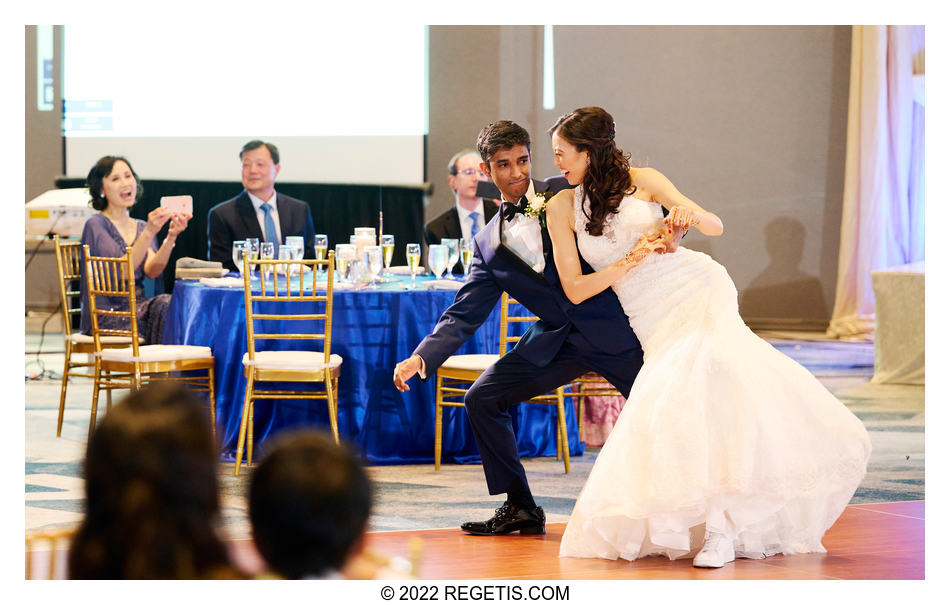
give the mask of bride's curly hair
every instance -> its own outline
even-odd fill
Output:
[[[585,214],[587,218],[586,231],[594,236],[602,235],[607,215],[616,213],[624,195],[636,189],[631,183],[629,156],[616,146],[614,120],[608,112],[598,106],[580,108],[560,117],[548,131],[552,137],[555,132],[581,151],[587,151],[590,159],[582,185],[589,200],[590,214]]]

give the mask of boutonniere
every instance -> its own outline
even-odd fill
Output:
[[[525,208],[525,214],[529,216],[534,216],[542,218],[544,214],[548,200],[543,193],[536,193],[533,199],[529,201],[527,208]]]

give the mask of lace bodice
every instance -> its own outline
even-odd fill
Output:
[[[618,214],[608,215],[605,224],[602,236],[592,236],[584,229],[588,219],[586,213],[589,203],[583,190],[583,186],[579,186],[575,189],[574,200],[574,223],[578,238],[578,247],[585,260],[596,270],[600,270],[614,262],[630,251],[641,236],[654,231],[661,226],[663,218],[662,208],[660,204],[643,200],[630,195],[624,197],[618,209]]]

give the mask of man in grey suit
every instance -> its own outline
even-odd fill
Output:
[[[309,206],[304,202],[276,192],[275,182],[280,169],[279,151],[275,145],[256,139],[245,144],[240,153],[242,164],[242,183],[245,189],[238,196],[215,206],[208,213],[208,260],[223,262],[223,266],[233,271],[238,270],[232,259],[232,242],[254,237],[262,242],[271,240],[275,245],[275,255],[280,244],[285,243],[288,236],[302,236],[304,240],[304,258],[314,259],[314,228]]]

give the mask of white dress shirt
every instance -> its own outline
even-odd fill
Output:
[[[456,197],[456,210],[458,214],[461,230],[462,238],[467,240],[470,239],[472,231],[472,219],[470,215],[473,211],[477,213],[476,219],[477,225],[476,231],[482,229],[485,224],[483,203],[477,204],[475,210],[468,210],[461,206]]]
[[[501,218],[503,224],[502,231],[502,243],[524,261],[538,273],[543,273],[545,265],[539,218],[518,213],[514,216],[510,222]],[[525,195],[529,202],[535,197],[533,182],[529,181],[529,186]]]
[[[248,194],[254,207],[256,216],[259,223],[262,235],[266,238],[266,231],[264,218],[265,214],[261,206],[266,202],[248,191]],[[280,223],[276,205],[276,191],[274,191],[270,199],[265,201],[271,206],[269,212],[273,220],[278,242],[282,242],[280,227]],[[277,251],[275,249],[275,256]]]

